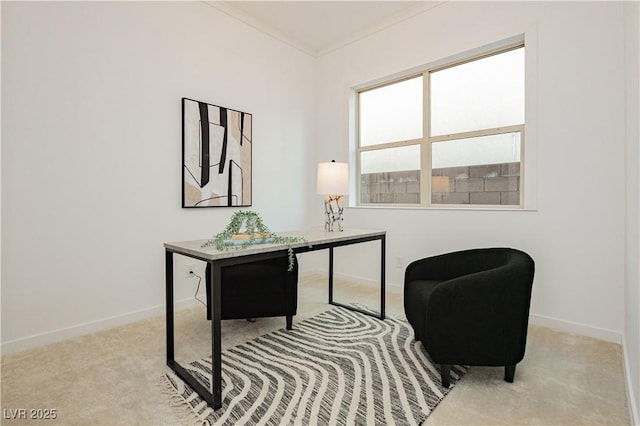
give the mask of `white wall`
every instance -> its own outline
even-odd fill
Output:
[[[626,143],[625,164],[627,185],[626,192],[626,265],[625,324],[623,345],[629,402],[634,424],[640,424],[640,80],[640,2],[627,2],[625,6],[625,37],[626,119]]]
[[[345,226],[387,229],[388,282],[402,286],[404,269],[409,262],[418,258],[453,250],[486,246],[511,246],[527,251],[536,261],[537,268],[532,301],[533,321],[620,342],[623,327],[625,200],[624,151],[624,54],[623,3],[581,2],[448,2],[431,10],[318,59],[318,123],[317,140],[316,161],[345,160],[354,154],[349,149],[349,103],[353,87],[522,33],[531,28],[537,33],[537,90],[529,95],[537,96],[537,123],[527,123],[529,133],[537,133],[537,207],[534,211],[473,211],[346,208]],[[348,257],[350,270],[343,261],[342,272],[374,280],[378,271],[371,271],[366,257],[376,254],[355,249],[340,257]],[[317,196],[310,201],[310,212],[322,212],[321,197]]]
[[[234,209],[181,209],[181,96],[253,113],[253,209],[260,213],[274,231],[301,227],[307,214],[304,208],[290,208],[306,196],[309,147],[313,145],[313,120],[314,60],[201,2],[73,2],[2,2],[2,345],[5,353],[164,311],[164,241],[207,238],[223,229]],[[193,296],[197,279],[182,279],[183,271],[177,271],[177,299]]]

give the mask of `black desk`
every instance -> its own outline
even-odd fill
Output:
[[[221,303],[221,267],[240,264],[263,259],[281,256],[287,252],[289,246],[285,244],[261,244],[238,250],[219,251],[213,247],[201,248],[206,239],[181,242],[165,243],[166,299],[166,319],[167,365],[214,409],[218,409],[222,406],[221,383],[221,317],[220,313]],[[212,390],[207,389],[174,359],[173,255],[175,253],[203,261],[211,265],[209,279],[212,284],[207,302],[212,308],[211,333],[212,349]],[[369,311],[364,311],[348,305],[343,305],[333,301],[333,248],[342,246],[378,240],[381,242],[380,261],[381,268],[380,283],[381,310],[376,316],[385,319],[385,231],[357,230],[346,230],[342,232],[329,232],[317,230],[304,231],[279,233],[277,235],[304,237],[308,243],[296,243],[291,245],[295,253],[329,249],[329,303],[349,309],[371,315]]]

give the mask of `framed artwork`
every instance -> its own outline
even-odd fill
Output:
[[[182,97],[182,116],[183,124],[182,147],[183,167],[182,208],[246,206],[252,205],[252,115],[247,113]]]

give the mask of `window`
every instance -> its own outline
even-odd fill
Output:
[[[525,91],[524,66],[524,45],[521,43],[441,67],[429,69],[404,78],[357,91],[358,124],[357,143],[358,205],[452,206],[457,205],[509,206],[523,206],[523,164]]]

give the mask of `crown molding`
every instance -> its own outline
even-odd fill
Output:
[[[226,14],[231,17],[236,19],[261,32],[274,38],[312,57],[318,57],[318,52],[309,48],[303,44],[270,26],[263,23],[259,20],[224,1],[208,0],[203,0],[204,3]]]
[[[201,0],[206,4],[233,18],[238,20],[257,30],[286,44],[312,57],[317,58],[337,50],[411,18],[444,4],[451,0],[435,1],[426,1],[396,13],[390,15],[382,21],[377,22],[358,31],[349,36],[318,50],[309,47],[303,43],[268,25],[232,5],[230,1]]]
[[[433,9],[451,0],[435,1],[424,2],[411,7],[399,12],[390,15],[383,20],[366,27],[354,33],[350,36],[331,44],[324,48],[319,50],[315,53],[315,57],[319,57],[340,49],[348,45],[370,36],[402,22],[412,18],[418,15]]]

